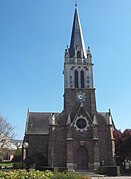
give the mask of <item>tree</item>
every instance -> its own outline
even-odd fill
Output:
[[[21,162],[22,156],[22,149],[18,147],[17,146],[17,150],[15,152],[14,156],[12,160],[13,163],[17,162]]]
[[[4,117],[0,115],[0,157],[2,157],[5,151],[8,150],[9,144],[9,143],[13,137],[14,135],[14,131],[13,133],[14,127],[8,122],[7,121],[5,117],[4,119]]]
[[[124,161],[125,160],[131,160],[131,129],[125,129],[123,133],[119,130],[115,130],[114,132],[115,144],[115,150],[117,162],[117,164],[122,165],[122,164]]]

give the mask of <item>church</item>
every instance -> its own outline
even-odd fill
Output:
[[[84,170],[93,171],[98,169],[100,165],[110,166],[115,165],[115,145],[113,135],[113,131],[115,127],[112,116],[110,110],[106,112],[98,112],[97,109],[95,94],[95,89],[93,83],[93,70],[92,55],[89,47],[86,49],[82,32],[82,30],[78,12],[78,8],[79,7],[75,6],[74,18],[73,22],[71,38],[69,47],[65,48],[64,61],[64,108],[62,112],[32,112],[28,111],[26,124],[25,131],[24,142],[28,143],[28,148],[24,148],[24,159],[41,154],[46,162],[46,166],[59,168],[66,167],[69,171]]]

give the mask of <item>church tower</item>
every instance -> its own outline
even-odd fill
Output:
[[[98,141],[97,137],[95,138],[94,134],[98,137],[98,129],[96,119],[95,120],[96,112],[95,89],[93,85],[93,69],[92,56],[90,50],[90,46],[86,49],[83,37],[82,30],[77,7],[75,7],[74,19],[71,37],[70,46],[65,50],[64,71],[64,110],[67,117],[67,167],[70,168],[85,169],[90,168],[94,168],[94,159],[98,168],[99,164],[99,148],[94,146]],[[88,155],[93,156],[93,158],[89,160]],[[95,158],[95,152],[97,152],[97,157]],[[76,146],[74,150],[74,142]],[[68,154],[72,153],[72,156],[68,155]],[[89,148],[90,145],[90,150]]]
[[[93,85],[93,70],[92,55],[90,51],[90,47],[86,49],[82,32],[81,24],[79,18],[77,6],[76,5],[75,10],[71,38],[70,42],[70,46],[65,49],[64,68],[64,111],[66,116],[67,132],[67,139],[66,137],[67,145],[67,166],[69,170],[76,169],[81,170],[85,169],[94,170],[100,166],[101,162],[106,160],[106,164],[113,164],[114,158],[114,143],[112,135],[112,132],[108,134],[104,132],[111,129],[113,125],[108,125],[104,124],[109,120],[109,113],[106,113],[106,119],[102,114],[97,112],[96,106],[95,93],[95,89]],[[102,147],[106,149],[112,158],[108,160],[103,157],[103,153],[100,145],[104,145],[105,139],[101,139],[105,135],[111,136],[109,142],[110,148],[110,152],[107,145]],[[103,124],[103,120],[107,120]]]
[[[92,117],[95,113],[96,109],[95,94],[95,90],[93,86],[93,70],[92,57],[89,46],[88,49],[86,49],[83,37],[80,21],[78,13],[77,7],[75,7],[74,19],[71,37],[70,46],[70,47],[65,50],[64,72],[64,108],[66,112],[66,114],[71,114],[75,109],[73,108],[78,108],[79,104],[82,103],[86,106],[87,111],[90,117]]]

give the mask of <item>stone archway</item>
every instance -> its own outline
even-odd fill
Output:
[[[78,148],[76,152],[76,157],[77,169],[79,169],[83,170],[88,169],[88,153],[85,147],[82,146]]]

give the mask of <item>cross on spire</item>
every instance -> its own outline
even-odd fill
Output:
[[[75,7],[77,7],[77,0],[75,0]]]

